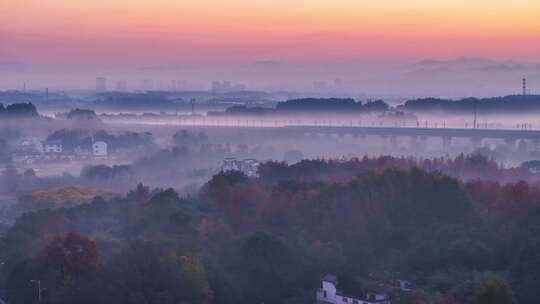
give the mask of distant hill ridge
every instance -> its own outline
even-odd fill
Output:
[[[34,104],[30,103],[15,103],[5,106],[0,103],[0,117],[12,117],[16,118],[23,117],[38,117],[39,115],[38,111]]]
[[[540,95],[510,95],[508,96],[500,97],[478,98],[473,97],[456,100],[437,98],[424,98],[408,100],[403,105],[397,106],[397,109],[416,112],[421,111],[431,112],[435,111],[454,112],[469,112],[473,111],[475,107],[484,112],[519,112],[540,111]]]

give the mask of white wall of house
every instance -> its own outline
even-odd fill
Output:
[[[34,142],[34,146],[37,152],[42,153],[44,153],[44,146],[42,142],[38,140]]]
[[[63,148],[62,144],[58,143],[46,143],[44,146],[44,152],[47,153],[62,153],[63,149]]]
[[[322,284],[322,289],[317,290],[317,300],[318,302],[322,302],[337,303],[337,294],[336,296],[337,291],[335,286],[332,282],[324,281],[323,279]]]
[[[390,302],[387,295],[383,294],[373,293],[366,293],[367,299],[359,299],[346,296],[339,294],[335,285],[334,282],[323,280],[322,283],[322,288],[317,290],[316,295],[317,303],[326,304],[326,303],[333,304],[390,304]]]
[[[106,157],[108,154],[108,150],[107,145],[105,142],[101,141],[97,141],[93,143],[92,148],[92,152],[94,156],[102,157]]]

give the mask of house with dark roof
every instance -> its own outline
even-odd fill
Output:
[[[322,280],[322,286],[316,292],[316,303],[319,304],[391,304],[389,294],[374,292],[360,292],[353,294],[348,294],[338,289],[338,278],[334,275],[328,274]]]

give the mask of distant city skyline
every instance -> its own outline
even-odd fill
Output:
[[[306,92],[331,90],[335,93],[377,96],[424,96],[429,95],[454,97],[503,95],[521,91],[521,78],[527,78],[530,92],[540,92],[540,2],[527,0],[476,0],[407,0],[321,0],[299,1],[273,0],[230,0],[225,3],[212,0],[187,1],[159,0],[153,1],[129,0],[22,0],[24,1],[0,1],[0,90],[20,87],[26,82],[29,89],[36,88],[95,90],[97,77],[107,78],[106,90],[148,90],[164,88],[208,90],[213,80],[245,85],[250,90],[293,90]],[[226,83],[223,87],[215,86],[214,91],[229,90]],[[342,81],[341,85],[330,86],[336,78]]]

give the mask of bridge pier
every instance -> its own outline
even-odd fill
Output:
[[[366,143],[367,139],[367,135],[364,133],[358,135],[360,140],[364,143]]]
[[[442,139],[443,146],[443,150],[446,151],[450,148],[452,141],[452,137],[450,136],[443,136]]]
[[[416,148],[418,139],[417,136],[413,135],[409,136],[409,149],[412,150]]]
[[[528,151],[529,149],[529,145],[528,141],[524,140],[519,140],[517,146],[517,151],[524,153]]]
[[[423,151],[427,150],[427,140],[428,140],[427,136],[411,136],[410,139],[410,148],[413,150]]]
[[[386,148],[388,145],[388,140],[389,136],[387,135],[381,135],[379,136],[381,145],[382,146]]]
[[[533,150],[535,151],[539,151],[540,139],[532,139],[534,140],[530,140],[530,144],[533,146]]]
[[[470,141],[473,148],[474,151],[482,146],[483,138],[481,137],[470,137]]]
[[[362,133],[352,133],[353,138],[357,140],[361,145],[363,145],[367,143],[366,138],[367,138],[366,134]]]
[[[516,149],[516,145],[517,139],[513,138],[505,138],[504,141],[506,145],[510,146],[511,149]]]
[[[390,136],[389,139],[390,145],[393,150],[395,150],[399,147],[398,144],[397,137],[395,136]]]

